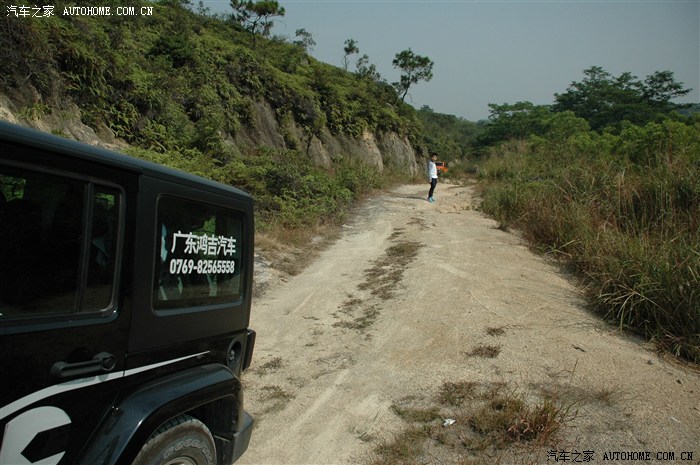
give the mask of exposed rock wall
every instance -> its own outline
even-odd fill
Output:
[[[0,119],[12,123],[28,126],[46,132],[58,134],[92,145],[96,145],[117,151],[128,145],[115,137],[112,131],[106,127],[91,128],[81,122],[80,109],[74,103],[70,103],[61,109],[54,109],[49,112],[31,112],[24,110],[27,114],[22,116],[17,106],[8,96],[0,94]],[[34,108],[29,105],[24,108]]]
[[[235,136],[229,141],[241,150],[252,147],[266,146],[278,149],[290,148],[306,152],[317,165],[330,167],[333,161],[342,160],[358,160],[381,171],[388,167],[410,175],[415,175],[417,170],[416,152],[406,137],[401,137],[394,133],[375,133],[367,131],[355,138],[342,134],[333,135],[327,128],[323,128],[319,136],[310,136],[289,118],[280,125],[273,108],[265,100],[255,104],[254,119],[251,126],[241,127]],[[29,118],[19,118],[19,108],[32,106],[34,98],[22,98],[22,102],[13,103],[13,99],[0,94],[0,118],[14,123],[23,123],[46,132],[57,132],[89,144],[98,145],[118,150],[126,144],[116,139],[108,128],[91,128],[80,122],[80,109],[72,103],[62,110],[56,110]]]
[[[263,101],[255,104],[255,118],[251,127],[242,127],[236,135],[233,142],[238,147],[254,147],[262,145],[280,149],[289,148],[306,151],[317,165],[329,167],[333,160],[345,159],[361,161],[380,170],[390,167],[411,175],[417,173],[416,152],[407,137],[401,137],[394,133],[374,133],[366,131],[359,137],[355,138],[342,134],[333,135],[327,128],[323,128],[319,136],[310,136],[292,121],[279,125],[274,111],[268,103]]]

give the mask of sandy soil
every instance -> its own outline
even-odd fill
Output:
[[[532,253],[515,234],[498,230],[496,222],[474,209],[476,201],[472,187],[439,184],[434,205],[424,200],[426,185],[407,185],[371,200],[344,227],[343,235],[298,275],[272,285],[254,302],[251,325],[258,335],[252,368],[244,374],[247,407],[257,421],[249,449],[240,460],[240,464],[345,464],[366,462],[376,446],[407,426],[389,407],[405,398],[430,399],[445,381],[503,382],[519,390],[536,392],[545,390],[562,392],[575,401],[578,413],[557,436],[556,443],[541,447],[539,463],[554,463],[546,451],[595,451],[594,463],[603,461],[604,452],[629,451],[674,452],[677,461],[683,452],[693,452],[693,463],[700,463],[700,373],[656,353],[647,343],[622,333],[590,314],[574,281],[547,259]],[[501,351],[495,359],[467,355],[480,346],[497,346]],[[488,334],[487,329],[499,328],[498,334]]]

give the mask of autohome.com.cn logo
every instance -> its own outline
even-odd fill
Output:
[[[154,15],[154,6],[149,6],[136,7],[132,6],[120,6],[116,7],[108,6],[70,6],[56,10],[54,6],[36,6],[8,5],[6,11],[6,16],[11,16],[20,18],[43,17],[49,17],[58,15],[65,16],[150,16]]]

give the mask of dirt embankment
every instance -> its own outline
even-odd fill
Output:
[[[696,464],[700,459],[700,374],[656,354],[651,346],[618,331],[591,315],[573,281],[547,260],[530,252],[517,236],[497,229],[494,221],[474,210],[475,198],[471,187],[439,184],[434,205],[425,201],[425,185],[406,185],[368,202],[346,226],[341,237],[298,275],[270,286],[254,303],[251,326],[259,333],[252,368],[244,374],[246,406],[258,422],[249,448],[240,464],[344,464],[389,461],[385,448],[415,420],[401,415],[408,403],[417,411],[433,412],[421,429],[434,432],[414,440],[426,444],[406,460],[415,463],[548,463],[564,457],[551,452],[588,451],[594,463],[604,461],[604,453],[633,451],[672,452],[677,460],[690,451]],[[497,387],[524,402],[554,399],[567,411],[555,420],[559,431],[532,441],[496,442],[481,428],[484,412],[451,409],[435,400],[446,393],[445,386]],[[467,438],[481,433],[489,446],[479,448]],[[446,418],[457,419],[453,425],[442,426]],[[386,446],[381,454],[374,453],[380,445]]]

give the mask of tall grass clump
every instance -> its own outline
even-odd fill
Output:
[[[592,302],[600,313],[621,327],[637,331],[676,355],[698,363],[700,359],[700,123],[689,125],[671,121],[640,126],[630,126],[617,136],[587,132],[576,133],[564,140],[533,136],[526,142],[503,144],[482,164],[481,177],[487,184],[482,207],[504,225],[518,228],[536,246],[563,259],[586,278]]]

